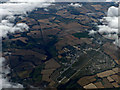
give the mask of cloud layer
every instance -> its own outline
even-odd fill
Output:
[[[9,81],[6,75],[9,73],[9,69],[6,65],[5,67],[5,58],[1,57],[0,58],[0,90],[3,88],[23,88],[23,86],[19,84],[11,83]]]
[[[15,15],[18,15],[23,17],[23,15],[27,15],[26,13],[31,11],[37,8],[44,7],[46,7],[50,5],[50,2],[52,2],[55,0],[9,0],[8,2],[4,3],[0,3],[0,37],[4,36],[2,37],[7,36],[5,35],[9,32],[13,32],[12,33],[18,30],[21,31],[25,30],[20,28],[22,27],[18,27],[18,25],[14,25],[13,23],[16,17]],[[26,25],[22,23],[21,22],[22,25],[28,28],[27,25]]]
[[[6,36],[8,32],[14,33],[16,31],[24,31],[25,29],[28,30],[29,28],[25,23],[21,23],[14,25],[14,22],[16,18],[15,14],[16,15],[23,17],[25,16],[23,15],[27,15],[26,13],[31,11],[37,8],[43,7],[47,7],[47,6],[51,5],[50,2],[54,2],[54,0],[1,0],[7,2],[5,3],[0,3],[0,38]],[[105,32],[109,33],[114,32],[118,33],[117,26],[118,28],[117,24],[118,22],[116,21],[118,17],[117,15],[118,11],[117,13],[117,8],[113,7],[111,7],[108,11],[108,17],[105,17],[106,21],[108,21],[108,26],[104,25],[103,26],[99,26],[100,28],[99,32]],[[2,63],[6,60],[2,57],[0,57],[0,90],[2,87],[9,88],[18,87],[22,87],[21,85],[17,84],[15,85],[9,82],[9,79],[5,77],[3,79],[3,76],[6,76],[7,73],[9,73],[9,67],[5,68],[5,64]],[[77,4],[75,4],[75,6],[80,6]],[[92,33],[94,32],[93,30]]]
[[[120,24],[118,24],[119,18],[120,18],[119,11],[119,7],[117,7],[111,6],[108,10],[107,17],[105,17],[101,20],[103,23],[103,25],[98,25],[99,29],[98,31],[93,31],[95,30],[90,31],[90,34],[93,34],[98,32],[104,36],[105,37],[109,39],[111,39],[115,40],[114,43],[115,44],[118,46],[120,46],[120,40],[118,36],[118,35],[120,32],[119,30]]]
[[[57,2],[118,2],[120,0],[54,0]]]
[[[120,16],[118,12],[118,8],[120,7],[116,7],[112,6],[108,9],[107,16],[108,17],[105,17],[100,21],[104,24],[102,25],[98,25],[99,29],[98,31],[93,31],[95,30],[90,31],[90,34],[93,34],[98,32],[104,36],[104,37],[115,40],[115,42],[114,43],[118,46],[120,46],[119,38],[118,37],[118,33],[120,32],[118,28],[119,26],[120,28],[120,24],[118,24],[118,18],[120,18]]]
[[[54,0],[2,0],[2,2],[4,2],[5,1],[6,3],[0,3],[0,40],[2,37],[6,37],[8,32],[13,33],[17,31],[21,31],[21,32],[25,30],[27,30],[30,28],[24,23],[20,23],[14,24],[16,17],[16,15],[21,17],[24,18],[24,16],[27,16],[27,12],[31,12],[33,10],[37,8],[44,7],[46,7],[52,4],[49,2],[53,2]],[[14,83],[9,82],[9,78],[8,80],[7,75],[9,72],[9,67],[8,67],[4,64],[5,60],[3,57],[0,57],[0,90],[3,88],[21,88],[22,86],[22,85]]]
[[[120,15],[118,13],[118,8],[113,6],[108,9],[108,14],[106,18],[105,16],[105,19],[108,23],[108,25],[103,25],[98,27],[101,28],[99,30],[100,34],[102,32],[106,32],[108,34],[108,38],[116,39],[115,40],[115,42],[114,43],[119,46],[119,42],[118,38],[119,40],[118,35],[119,31],[118,26],[119,28],[118,19],[119,17],[120,19]]]

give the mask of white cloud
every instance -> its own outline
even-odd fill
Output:
[[[13,33],[17,31],[21,31],[21,32],[25,30],[27,30],[30,28],[24,23],[19,23],[15,25],[14,26],[14,22],[16,18],[15,14],[16,15],[18,15],[18,16],[23,18],[23,15],[26,15],[26,13],[31,11],[37,8],[44,7],[46,7],[52,4],[50,2],[52,2],[55,0],[8,0],[10,1],[6,0],[4,0],[9,2],[4,3],[0,3],[0,40],[2,36],[3,37],[5,37],[6,36],[8,32]],[[2,57],[0,57],[0,89],[5,88],[17,88],[22,87],[22,85],[14,83],[9,82],[9,79],[5,76],[9,73],[9,69],[8,67],[6,68],[5,69],[6,65],[2,63],[6,60]],[[50,3],[47,3],[45,2],[49,2]]]
[[[109,27],[110,26],[102,25],[97,26],[99,27],[99,31],[98,32],[102,34],[103,33],[105,32],[109,34],[112,33],[118,33],[118,29]]]
[[[113,6],[111,6],[108,10],[108,17],[115,17],[116,16],[117,18],[118,14],[118,8]]]
[[[13,32],[12,33],[16,31],[22,31],[25,29],[17,26],[19,25],[15,25],[14,27],[13,23],[16,17],[13,15],[18,15],[23,16],[21,15],[26,15],[26,13],[31,11],[37,8],[44,7],[46,7],[52,4],[50,3],[45,3],[48,2],[52,2],[55,0],[9,0],[9,2],[4,3],[0,3],[0,36],[7,36],[5,35],[9,32]],[[26,27],[27,30],[28,28],[28,26],[27,25],[22,23],[22,25]]]
[[[99,25],[98,28],[99,26],[99,31],[97,32],[103,33],[104,33],[104,32],[108,34],[108,35],[105,36],[110,39],[111,39],[111,38],[115,40],[114,44],[115,42],[116,45],[120,45],[118,44],[119,42],[118,38],[119,40],[118,35],[119,31],[118,26],[119,28],[118,19],[120,17],[118,13],[118,8],[120,7],[115,7],[113,6],[109,8],[108,11],[107,17],[105,17],[103,18],[107,21],[108,25]],[[112,34],[113,33],[115,34]]]
[[[114,42],[116,45],[120,45],[119,42],[120,44],[119,40],[120,41],[119,39],[118,41],[119,37],[118,39],[118,33],[120,32],[118,28],[119,26],[120,28],[120,24],[118,24],[118,18],[120,18],[120,16],[118,12],[118,8],[120,7],[116,7],[112,6],[108,9],[107,16],[108,17],[104,17],[103,20],[103,21],[107,22],[105,24],[103,23],[105,25],[98,25],[99,29],[98,31],[101,35],[102,33],[104,37],[111,39],[114,39],[116,41]],[[91,34],[93,31],[90,31]],[[105,32],[106,34],[105,36],[104,34]]]
[[[76,3],[72,3],[69,5],[76,7],[82,7],[82,4]]]
[[[10,2],[54,2],[54,0],[10,0]]]
[[[89,35],[91,35],[97,33],[97,31],[91,30],[89,33]]]
[[[57,2],[118,2],[120,0],[54,0]]]
[[[120,0],[106,0],[106,2],[119,2]]]
[[[13,33],[17,31],[19,31],[23,32],[24,30],[28,30],[30,28],[24,23],[19,23],[14,26],[14,24],[10,23],[8,22],[10,21],[4,20],[3,19],[0,25],[0,37],[6,37],[6,36],[8,32]]]
[[[5,63],[5,58],[1,57],[0,58],[0,90],[3,88],[22,88],[24,87],[20,84],[14,83],[9,82],[9,80],[6,76],[9,72],[9,68],[5,66],[4,61]]]

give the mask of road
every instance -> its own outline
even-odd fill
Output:
[[[80,69],[79,69],[69,78],[64,77],[64,78],[57,82],[59,83],[59,84],[68,82],[68,81],[78,74],[87,64],[88,66],[88,63],[92,61],[96,56],[95,54],[93,57],[86,62],[85,61],[83,65],[82,63],[83,67],[82,65]],[[72,64],[74,64],[73,62],[69,67],[68,69],[72,67]],[[95,51],[99,51],[99,47],[98,49],[95,49]],[[75,58],[74,56],[73,58]]]

